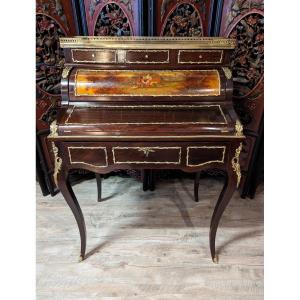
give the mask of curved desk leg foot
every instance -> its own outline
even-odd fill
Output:
[[[85,258],[86,244],[86,228],[84,218],[80,207],[72,188],[68,180],[67,179],[67,173],[64,177],[63,173],[65,172],[61,172],[58,177],[58,186],[68,205],[72,211],[77,223],[80,235],[81,243],[81,247],[80,256],[79,260],[81,261]]]
[[[218,256],[216,255],[215,246],[215,242],[216,234],[220,220],[224,211],[228,204],[236,188],[236,182],[233,176],[229,176],[227,175],[226,177],[224,186],[221,192],[213,213],[211,220],[210,231],[209,235],[211,256],[213,261],[213,262],[217,263],[218,261]]]
[[[101,175],[97,173],[95,173],[96,180],[97,184],[97,201],[100,202],[101,202],[102,198],[101,196],[102,192],[102,188]]]
[[[201,172],[197,172],[195,176],[194,183],[194,198],[195,202],[199,202],[198,193],[199,188],[199,184]]]

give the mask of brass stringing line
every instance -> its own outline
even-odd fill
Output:
[[[57,187],[58,185],[57,177],[61,169],[62,161],[62,157],[61,159],[58,155],[58,149],[55,144],[56,143],[52,142],[52,148],[54,156],[54,164],[55,162],[54,169],[53,178],[56,185]]]
[[[127,50],[126,52],[125,59],[125,63],[133,64],[135,63],[140,64],[138,63],[147,64],[154,64],[165,63],[169,63],[169,51],[167,50],[152,50],[148,49],[150,50]],[[153,53],[160,52],[167,52],[167,60],[163,61],[133,61],[127,60],[127,53],[129,53],[130,52],[139,52],[143,53],[155,52]]]
[[[223,58],[223,50],[189,50],[179,50],[177,56],[177,62],[181,64],[202,64],[206,63],[217,64],[221,63]],[[199,52],[200,55],[202,51],[203,52],[221,52],[221,56],[219,61],[186,61],[184,62],[180,60],[181,53],[185,53],[183,52]]]
[[[156,146],[150,147],[123,147],[115,146],[117,147],[112,147],[113,160],[114,164],[156,164],[180,164],[181,162],[181,147],[160,147]],[[136,149],[138,150],[143,148],[156,149],[174,149],[179,150],[179,157],[178,162],[171,162],[165,161],[161,162],[137,161],[117,161],[115,157],[115,150],[119,150],[117,149],[124,150]]]
[[[101,168],[109,166],[108,165],[108,159],[106,147],[94,147],[76,146],[68,146],[68,150],[69,158],[71,164],[75,164],[78,163],[88,165],[95,167]],[[72,161],[72,157],[70,149],[99,149],[104,150],[105,156],[106,165],[96,165],[84,162],[85,161]]]
[[[166,95],[153,95],[133,94],[96,94],[92,95],[86,94],[82,94],[78,95],[77,92],[77,76],[78,72],[83,71],[85,70],[83,69],[77,69],[75,73],[74,95],[77,97],[85,96],[92,97],[105,96],[109,96],[116,97],[114,96],[141,97],[169,97]],[[195,97],[216,96],[220,96],[221,94],[221,85],[220,76],[218,70],[214,69],[210,69],[212,70],[175,70],[180,72],[184,71],[193,72],[210,72],[212,71],[217,73],[218,83],[218,93],[216,94],[208,93],[210,94],[203,94],[199,95],[195,94],[181,94],[173,95],[173,97],[180,97],[178,96],[187,97]],[[93,70],[89,69],[88,72],[100,73],[107,72],[113,72],[117,73],[124,72],[124,70]],[[161,70],[127,70],[130,72],[146,72],[144,73],[150,72],[148,73],[155,72],[165,72]]]
[[[97,60],[76,60],[75,61],[73,52],[76,51],[92,52],[91,50],[85,49],[71,49],[71,54],[73,63],[74,62],[82,62],[99,63],[117,63],[116,54],[116,50],[102,49],[95,49],[92,51],[99,52],[103,52],[105,53],[110,52],[114,53],[114,61],[109,61],[105,60],[101,61]]]
[[[83,107],[86,108],[150,108],[192,108],[213,107],[218,107],[219,110],[225,122],[179,122],[165,123],[161,122],[143,123],[119,123],[121,122],[115,123],[78,123],[68,122],[74,110],[74,108],[79,108],[80,110],[80,107],[73,106],[73,107],[67,118],[65,122],[65,124],[70,124],[75,125],[73,124],[89,125],[118,124],[138,124],[136,125],[142,124],[140,125],[149,124],[228,124],[227,120],[223,111],[220,105],[138,105],[134,106],[134,105],[130,106],[104,105],[100,107]]]
[[[219,163],[224,163],[225,154],[226,148],[226,146],[188,146],[187,149],[187,153],[186,162],[187,166],[194,167],[200,166],[216,162]],[[189,149],[203,149],[201,148],[208,149],[223,149],[223,151],[222,160],[215,160],[209,161],[199,164],[189,164]]]

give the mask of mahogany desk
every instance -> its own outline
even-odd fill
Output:
[[[230,67],[230,55],[235,45],[233,40],[221,38],[187,38],[103,37],[75,37],[60,39],[66,59],[61,82],[62,101],[57,118],[51,126],[49,138],[52,143],[55,160],[54,179],[74,215],[79,229],[81,240],[80,258],[84,260],[86,248],[86,229],[83,214],[68,179],[68,170],[81,168],[101,174],[107,173],[115,169],[180,169],[187,172],[197,172],[207,168],[216,168],[226,172],[226,181],[212,214],[209,237],[212,260],[217,263],[215,247],[216,232],[221,217],[241,179],[239,160],[243,138],[242,126],[232,106],[232,77]]]

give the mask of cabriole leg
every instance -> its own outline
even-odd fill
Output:
[[[218,258],[216,254],[215,248],[215,244],[216,234],[220,220],[224,211],[228,204],[236,188],[236,181],[234,177],[234,175],[229,176],[227,173],[226,176],[225,183],[215,207],[214,210],[211,220],[210,231],[209,235],[211,256],[213,261],[213,262],[217,263],[218,262]]]
[[[86,228],[84,218],[80,207],[72,188],[68,180],[67,176],[67,172],[62,170],[58,175],[58,187],[67,203],[71,210],[74,216],[77,223],[80,235],[81,243],[80,257],[79,260],[81,261],[85,258],[86,244]]]

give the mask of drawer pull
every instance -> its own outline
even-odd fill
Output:
[[[155,150],[148,147],[144,147],[137,150],[140,151],[144,152],[144,153],[147,158],[150,152],[155,152]]]
[[[203,58],[201,54],[199,55],[199,59],[202,59]]]
[[[95,58],[95,54],[93,53],[92,52],[92,57]]]
[[[149,57],[146,53],[145,58],[146,59],[150,58]]]

